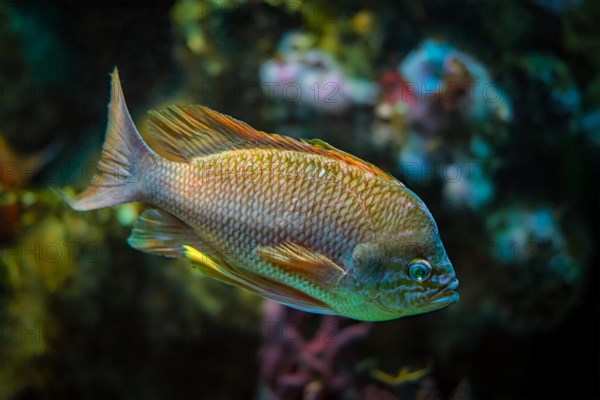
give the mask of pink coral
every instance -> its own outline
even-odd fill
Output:
[[[345,349],[351,344],[365,337],[370,331],[372,324],[362,322],[343,326],[344,318],[333,316],[321,316],[319,324],[314,334],[310,337],[305,332],[315,320],[314,316],[298,310],[291,309],[274,302],[266,302],[265,307],[265,333],[263,345],[260,351],[262,379],[272,394],[278,398],[292,398],[321,399],[342,391],[352,380],[355,371],[342,368],[337,362]]]

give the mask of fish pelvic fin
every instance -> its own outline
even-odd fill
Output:
[[[120,82],[118,70],[115,68],[112,74],[111,96],[105,142],[103,146],[101,158],[98,164],[97,173],[86,190],[74,198],[66,200],[73,209],[81,211],[98,209],[124,203],[132,202],[141,200],[141,193],[138,186],[144,156],[149,154],[156,155],[142,139],[133,122],[127,107]]]
[[[128,241],[129,245],[135,249],[149,253],[170,257],[185,257],[185,250],[181,244],[188,243],[195,243],[199,240],[192,228],[174,216],[165,211],[157,209],[146,209],[137,220]]]

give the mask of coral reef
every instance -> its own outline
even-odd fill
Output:
[[[317,399],[330,398],[348,389],[352,382],[356,371],[348,370],[352,363],[341,363],[342,351],[357,341],[366,337],[371,327],[371,323],[358,323],[340,328],[342,318],[331,316],[323,317],[312,338],[305,338],[300,328],[310,316],[306,313],[292,310],[273,302],[266,302],[264,319],[265,335],[260,353],[261,363],[261,374],[267,388],[272,394],[269,398],[294,398]]]
[[[486,67],[470,55],[458,50],[448,42],[431,39],[426,39],[418,47],[407,54],[399,65],[398,70],[384,73],[380,79],[384,94],[376,109],[377,116],[382,119],[396,121],[396,129],[403,131],[412,128],[423,134],[430,136],[448,131],[450,125],[457,122],[458,116],[464,120],[496,120],[508,123],[512,118],[512,108],[506,94],[492,80]]]
[[[441,398],[438,387],[431,375],[433,369],[430,360],[425,367],[413,369],[405,367],[399,369],[398,374],[392,375],[378,368],[375,359],[360,359],[361,350],[355,345],[366,340],[374,327],[374,323],[352,322],[344,318],[333,316],[314,316],[301,311],[288,308],[275,302],[267,301],[264,305],[262,345],[259,351],[262,384],[259,389],[259,399],[329,399],[333,398],[350,399],[395,399],[412,398],[435,399]],[[456,398],[466,399],[471,398],[459,392],[465,391],[464,384],[455,389]]]
[[[290,32],[283,37],[279,45],[276,58],[265,62],[260,68],[260,77],[261,85],[268,95],[275,100],[303,103],[322,110],[333,112],[340,112],[348,108],[350,103],[363,104],[374,104],[377,93],[377,86],[364,79],[348,77],[333,56],[322,50],[313,48],[312,44],[314,40],[307,34],[299,32]]]
[[[380,148],[389,144],[398,149],[398,167],[407,183],[419,185],[430,185],[434,182],[442,182],[443,194],[448,204],[457,209],[465,208],[478,210],[489,204],[494,198],[496,190],[493,176],[498,164],[495,149],[505,141],[502,127],[512,120],[512,107],[507,95],[492,80],[486,67],[470,55],[458,50],[448,42],[426,38],[418,47],[407,54],[395,71],[384,72],[380,80],[383,94],[375,112],[377,118],[373,126],[373,140]]]

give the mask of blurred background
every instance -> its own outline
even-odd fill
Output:
[[[593,0],[454,1],[420,0],[389,1],[240,0],[92,2],[0,1],[0,399],[51,398],[461,399],[550,398],[599,398],[598,270],[600,106],[600,3]],[[71,212],[49,187],[79,192],[93,176],[103,140],[109,94],[109,72],[118,65],[130,111],[147,142],[154,144],[145,127],[148,110],[171,104],[202,104],[245,121],[260,130],[296,137],[319,138],[371,162],[401,179],[427,203],[461,282],[461,302],[436,312],[379,324],[305,314],[206,278],[185,263],[147,255],[127,247],[126,239],[143,205],[131,204],[85,213]]]

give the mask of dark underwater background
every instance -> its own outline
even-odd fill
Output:
[[[598,289],[600,101],[600,2],[593,0],[412,0],[392,1],[242,0],[87,2],[0,0],[0,399],[74,398],[323,399],[494,399],[600,398]],[[206,278],[184,262],[144,254],[128,247],[126,240],[144,204],[129,204],[86,213],[72,212],[50,188],[79,193],[92,179],[104,138],[109,94],[109,74],[118,65],[129,109],[144,138],[156,148],[146,128],[147,111],[170,104],[203,104],[262,130],[295,137],[320,138],[395,175],[422,198],[434,216],[460,282],[461,301],[442,310],[388,322],[372,323],[306,314]]]

